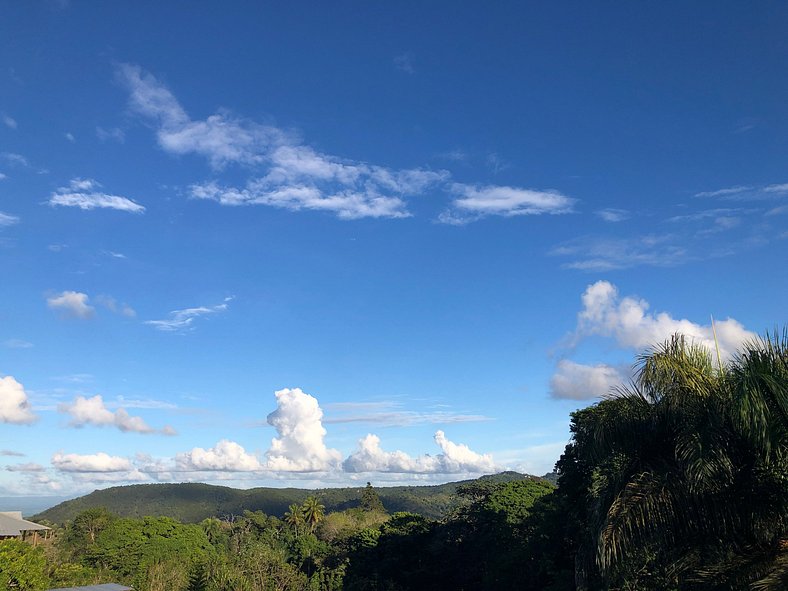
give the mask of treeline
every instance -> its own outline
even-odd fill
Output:
[[[387,515],[371,485],[363,491],[360,507],[327,514],[316,497],[290,507],[282,520],[257,512],[232,520],[209,519],[198,525],[184,525],[168,518],[121,519],[96,509],[80,514],[61,531],[47,551],[0,542],[0,574],[10,563],[34,570],[27,583],[18,578],[16,589],[40,589],[41,581],[112,580],[132,583],[141,591],[349,590],[398,591],[426,589],[471,590],[624,591],[774,591],[788,589],[788,333],[745,345],[729,363],[678,336],[639,358],[634,382],[611,397],[571,415],[572,439],[557,464],[558,488],[541,479],[502,482],[479,480],[458,487],[456,508],[438,520],[403,511]]]
[[[61,524],[73,519],[79,512],[96,507],[104,507],[121,517],[142,517],[150,515],[165,515],[186,523],[197,523],[208,517],[223,517],[242,514],[245,510],[261,511],[270,515],[282,515],[292,503],[302,504],[308,496],[318,496],[329,511],[336,512],[358,506],[359,487],[312,490],[291,488],[269,488],[237,489],[199,483],[180,483],[175,484],[137,484],[97,490],[87,495],[61,503],[32,517],[33,521],[45,520]],[[400,486],[380,488],[379,493],[382,502],[389,512],[407,511],[433,518],[440,518],[453,508],[457,487],[470,481],[427,486]],[[512,471],[481,477],[502,482],[524,478],[524,475]]]

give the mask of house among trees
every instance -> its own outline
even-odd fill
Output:
[[[30,532],[32,532],[34,545],[37,544],[39,532],[43,530],[45,537],[50,528],[24,519],[23,520],[21,511],[9,511],[7,512],[0,512],[0,539],[18,538],[25,540]]]

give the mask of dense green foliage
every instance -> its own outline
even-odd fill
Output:
[[[95,505],[98,493],[94,493],[42,549],[17,541],[0,542],[0,589],[44,589],[46,584],[81,584],[114,580],[132,584],[141,591],[256,591],[261,590],[368,591],[444,590],[645,591],[764,591],[788,589],[788,333],[745,345],[736,357],[726,364],[678,336],[639,358],[635,381],[612,397],[572,414],[572,439],[557,464],[557,487],[548,480],[509,473],[438,487],[365,488],[339,491],[289,491],[274,498],[283,519],[259,511],[217,512],[198,523],[185,524],[168,517],[121,517]],[[188,515],[203,514],[207,507],[260,501],[259,493],[203,486],[181,485],[172,489],[129,487],[118,491],[177,491]],[[433,512],[385,511],[398,506],[392,499],[418,498],[415,490],[431,501],[423,506],[446,509],[438,519]],[[70,513],[80,502],[52,509]],[[125,513],[151,505],[148,497]]]
[[[142,517],[150,515],[164,515],[186,523],[198,523],[208,517],[228,518],[249,511],[261,511],[270,515],[282,516],[292,504],[300,505],[310,496],[317,496],[329,512],[340,511],[358,506],[362,488],[336,488],[315,490],[297,489],[257,488],[242,490],[197,483],[177,484],[149,484],[114,487],[97,491],[79,498],[64,502],[33,517],[34,521],[44,520],[60,524],[74,519],[76,515],[88,509],[102,507],[121,517]],[[438,519],[451,509],[456,498],[456,488],[466,482],[456,482],[433,486],[400,486],[377,489],[379,497],[388,512],[409,511]],[[513,472],[505,472],[487,478],[503,481],[522,479],[524,475]]]

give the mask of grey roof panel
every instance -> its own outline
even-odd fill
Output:
[[[38,531],[51,529],[48,527],[23,519],[20,512],[16,511],[10,511],[8,512],[0,512],[0,536],[20,536],[22,531]]]

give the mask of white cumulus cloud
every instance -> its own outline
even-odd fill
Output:
[[[640,352],[663,343],[675,334],[682,334],[693,342],[714,352],[718,344],[722,360],[729,360],[744,342],[756,338],[756,334],[748,330],[738,321],[732,318],[715,321],[714,326],[677,318],[666,312],[649,312],[650,305],[646,300],[632,296],[621,297],[616,286],[607,281],[599,281],[587,286],[582,296],[582,308],[577,317],[577,326],[566,342],[571,350],[585,339],[594,336],[612,339],[620,350]],[[623,384],[629,377],[619,369],[605,364],[586,365],[564,359],[558,362],[556,370],[550,381],[551,392],[554,397],[580,400],[603,396],[616,386]],[[715,328],[717,341],[715,346],[714,332]]]
[[[36,415],[32,412],[28,397],[21,383],[11,376],[0,377],[0,423],[25,424],[34,423],[37,419]]]
[[[318,403],[317,399],[298,388],[290,389],[286,388],[275,392],[277,409],[268,415],[267,422],[277,430],[278,437],[272,439],[270,450],[266,451],[267,460],[266,465],[268,469],[275,471],[304,472],[325,471],[336,467],[341,462],[341,455],[339,451],[327,447],[324,441],[326,431],[322,424],[323,412]]]
[[[169,435],[176,433],[168,426],[160,430],[150,427],[141,417],[129,415],[125,409],[119,408],[113,412],[107,408],[101,395],[96,395],[89,398],[82,396],[77,396],[72,403],[58,405],[58,411],[71,417],[69,425],[75,427],[82,427],[86,425],[103,426],[113,426],[124,432],[129,432],[145,434],[158,433]]]
[[[89,305],[89,298],[87,294],[81,292],[71,291],[64,291],[57,295],[47,298],[47,304],[50,309],[60,312],[65,315],[82,319],[87,319],[92,317],[95,312],[95,308]]]
[[[399,450],[391,452],[381,449],[379,436],[369,434],[360,440],[358,449],[344,461],[343,467],[346,472],[426,473],[441,474],[474,473],[487,473],[496,471],[497,467],[491,455],[475,453],[467,445],[455,443],[447,439],[443,431],[438,430],[433,438],[443,453],[434,456],[426,454],[415,458]]]
[[[176,459],[176,466],[179,471],[216,471],[239,472],[262,471],[263,467],[257,457],[249,453],[238,443],[227,440],[221,440],[213,448],[205,449],[197,447],[188,452],[177,454]]]
[[[115,456],[111,456],[103,452],[83,455],[77,454],[65,454],[58,452],[52,456],[52,465],[57,469],[64,472],[98,473],[111,472],[120,472],[131,471],[133,468],[131,462],[126,458]]]
[[[600,281],[588,286],[582,297],[583,308],[578,315],[578,323],[574,340],[593,335],[613,338],[622,347],[640,350],[662,343],[675,333],[683,334],[711,350],[715,349],[714,336],[711,324],[704,325],[693,322],[687,319],[678,319],[665,312],[653,313],[648,311],[650,306],[646,300],[630,296],[621,298],[615,285],[605,281]],[[734,319],[729,318],[715,322],[716,332],[721,354],[725,359],[730,358],[744,341],[753,339],[758,335],[745,329],[741,323]]]
[[[626,381],[626,377],[619,372],[615,367],[603,364],[589,365],[579,364],[567,359],[562,359],[558,364],[557,369],[550,382],[550,388],[552,396],[558,398],[580,400],[596,398],[608,394],[615,388],[622,385]]]
[[[76,178],[71,180],[68,186],[59,188],[50,195],[49,204],[53,206],[78,207],[83,210],[104,209],[111,209],[135,213],[141,213],[145,212],[145,207],[126,197],[106,193],[100,190],[101,186],[96,180]]]

